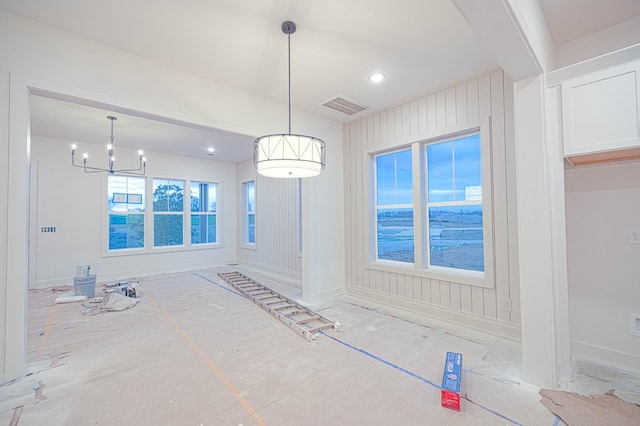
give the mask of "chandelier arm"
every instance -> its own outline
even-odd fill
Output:
[[[114,135],[114,126],[113,122],[118,119],[113,116],[106,116],[111,122],[111,127],[110,142],[107,153],[108,155],[108,168],[89,166],[87,163],[86,153],[83,159],[83,164],[75,164],[75,156],[76,144],[72,145],[71,158],[71,163],[73,167],[82,168],[85,173],[96,173],[105,172],[111,174],[145,175],[146,171],[146,160],[143,156],[141,150],[138,157],[139,161],[139,164],[137,168],[123,169],[114,169],[114,154],[115,150]]]

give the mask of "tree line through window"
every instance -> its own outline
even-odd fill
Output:
[[[184,190],[185,180],[152,179],[152,201],[153,247],[176,246],[184,246],[185,210],[189,209],[191,214],[188,218],[190,226],[190,245],[217,243],[217,199],[218,183],[190,181],[190,190],[189,205],[185,206]],[[114,175],[109,175],[108,180],[108,198],[107,202],[108,218],[108,250],[140,249],[145,247],[145,221],[147,217],[146,202],[146,178]]]

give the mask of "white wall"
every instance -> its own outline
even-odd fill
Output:
[[[428,315],[518,339],[520,335],[520,305],[518,271],[516,205],[513,133],[513,104],[512,83],[502,71],[495,71],[461,83],[386,111],[352,122],[345,127],[345,241],[347,261],[347,293],[374,300],[424,315]],[[485,244],[493,243],[494,264],[487,264],[487,271],[495,269],[484,285],[477,285],[461,276],[447,275],[409,268],[402,270],[384,267],[370,262],[367,221],[369,209],[368,151],[424,140],[434,136],[461,130],[489,117],[491,122],[489,135],[492,147],[491,162],[492,166],[493,214],[486,217],[494,232]],[[503,300],[511,300],[512,312],[503,309]]]
[[[7,286],[8,281],[7,258],[8,226],[8,209],[4,208],[0,208],[0,295],[8,295]],[[0,136],[0,206],[8,206],[9,179],[9,140],[7,132],[3,132]],[[0,129],[9,129],[9,82],[10,76],[8,72],[0,70]],[[5,346],[7,341],[7,328],[4,326],[0,326],[0,378],[5,377],[7,370],[12,367],[7,365],[6,352],[2,350]],[[0,318],[7,318],[7,312],[9,307],[7,303],[8,297],[3,297],[0,302]]]
[[[640,161],[566,169],[565,174],[569,295],[571,350],[574,358],[584,358],[634,371],[640,375],[640,336],[630,335],[630,313],[640,314],[640,245],[628,245],[627,240],[627,229],[640,229]]]
[[[150,152],[146,153],[148,163],[146,171],[147,185],[151,186],[153,177],[168,179],[201,181],[218,183],[218,213],[220,246],[213,248],[194,246],[169,250],[165,248],[155,249],[147,246],[141,254],[129,255],[106,251],[108,219],[106,215],[106,174],[85,174],[81,169],[72,167],[69,160],[69,148],[72,142],[32,136],[31,150],[32,178],[31,194],[32,198],[31,242],[36,274],[30,277],[32,287],[43,287],[62,284],[69,284],[76,271],[76,265],[91,264],[91,272],[98,275],[98,282],[137,278],[157,274],[202,269],[235,261],[236,253],[235,226],[235,163]],[[136,159],[136,151],[120,148],[120,157]],[[56,233],[39,232],[41,227],[56,227]]]
[[[640,43],[640,16],[614,26],[597,32],[573,41],[557,46],[556,51],[557,69],[584,61]]]

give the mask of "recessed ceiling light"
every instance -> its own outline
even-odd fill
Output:
[[[385,74],[380,72],[375,72],[377,73],[374,73],[369,76],[369,80],[374,83],[379,83],[385,79]]]
[[[209,154],[207,155],[213,155],[213,154],[215,150],[213,147],[209,147],[208,150]]]

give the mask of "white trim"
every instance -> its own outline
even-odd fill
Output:
[[[410,317],[411,315],[426,316],[438,321],[445,321],[457,325],[510,340],[520,342],[520,329],[517,324],[509,323],[500,320],[488,318],[460,311],[445,308],[437,306],[376,291],[371,289],[347,285],[346,290],[349,296],[382,304],[391,309],[400,317]]]
[[[571,356],[574,361],[584,360],[596,365],[600,365],[628,372],[640,376],[640,369],[637,368],[640,366],[640,355],[636,354],[619,351],[604,347],[575,340],[571,340]]]

